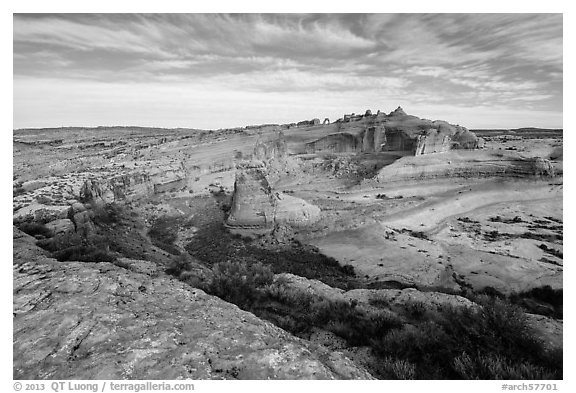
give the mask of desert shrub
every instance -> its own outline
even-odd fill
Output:
[[[77,233],[73,232],[61,234],[51,238],[39,240],[36,244],[42,248],[51,252],[51,256],[61,262],[66,261],[101,262],[115,262],[116,256],[110,252],[109,241],[106,237],[94,235],[89,237],[84,237]]]
[[[479,309],[465,308],[447,308],[440,311],[433,319],[413,325],[405,325],[401,328],[392,330],[382,338],[373,340],[372,347],[375,353],[382,358],[389,356],[395,359],[403,359],[416,365],[417,378],[439,379],[472,378],[491,379],[514,378],[533,379],[562,377],[562,362],[560,354],[545,352],[540,342],[533,336],[523,312],[520,308],[497,298],[477,297],[484,302]]]
[[[204,290],[207,290],[207,281],[206,277],[204,277],[193,271],[185,270],[180,273],[179,278],[182,281],[186,283],[192,287],[197,288]]]
[[[273,280],[273,274],[270,268],[259,263],[251,264],[235,261],[230,261],[216,264],[212,269],[213,275],[211,282],[207,286],[210,293],[237,305],[242,308],[248,307],[263,291],[264,287],[271,284]]]
[[[407,313],[410,317],[415,319],[419,319],[423,318],[426,313],[427,309],[426,305],[423,303],[419,301],[413,301],[405,303],[405,306]]]
[[[79,245],[70,247],[54,252],[52,256],[61,262],[66,261],[96,262],[114,262],[117,258],[105,249],[100,248],[102,247],[91,245]]]
[[[348,308],[349,309],[336,308],[336,314],[325,327],[328,330],[347,340],[348,343],[353,346],[360,346],[371,345],[373,341],[381,338],[389,332],[402,326],[403,321],[393,314],[386,312],[375,314],[367,314],[361,310]]]
[[[67,232],[69,233],[60,234],[54,237],[47,239],[43,239],[39,240],[36,244],[40,247],[48,251],[52,252],[56,252],[70,247],[74,247],[82,245],[87,245],[88,243],[87,239],[78,233],[74,232]]]
[[[166,269],[166,273],[178,277],[185,271],[190,271],[193,263],[190,257],[186,253],[182,253],[171,261]]]
[[[161,217],[154,221],[148,233],[153,244],[159,248],[173,255],[180,255],[180,250],[173,244],[177,239],[179,226],[183,225],[184,223],[183,219],[179,217]]]
[[[513,361],[497,355],[479,355],[472,357],[465,353],[454,359],[453,364],[454,369],[461,379],[484,380],[488,379],[509,380],[524,380],[528,379],[541,380],[555,379],[556,375],[551,371],[541,366],[537,366],[532,363]]]
[[[353,276],[355,275],[355,271],[353,266],[348,264],[344,265],[343,265],[341,269],[344,274],[346,275]]]
[[[48,238],[53,234],[51,232],[44,224],[32,222],[27,222],[19,225],[19,229],[31,236],[42,236]]]
[[[116,205],[112,204],[100,205],[102,204],[94,204],[90,207],[93,214],[93,222],[97,225],[108,225],[118,223],[120,220],[120,216],[119,209]]]
[[[416,375],[416,366],[412,363],[405,360],[396,359],[388,356],[380,360],[378,366],[378,374],[386,377],[390,379],[405,380],[411,380],[415,379]]]
[[[530,290],[511,294],[509,298],[512,303],[520,305],[529,312],[550,316],[557,318],[563,318],[563,289],[554,289],[548,285],[531,289]]]
[[[554,289],[549,285],[545,285],[545,286],[534,288],[520,294],[522,296],[529,296],[541,301],[548,303],[554,306],[563,306],[563,289]]]

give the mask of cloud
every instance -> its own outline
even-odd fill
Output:
[[[217,106],[216,94],[226,95],[226,105],[239,106],[230,99],[247,100],[276,108],[292,120],[307,116],[314,108],[336,113],[358,111],[384,103],[394,107],[400,104],[422,108],[450,106],[471,114],[468,108],[500,107],[516,113],[521,110],[562,113],[562,14],[232,14],[107,14],[15,15],[14,19],[14,58],[15,96],[28,98],[18,100],[19,105],[58,96],[48,104],[65,107],[70,101],[62,94],[43,95],[40,91],[50,80],[52,88],[64,90],[76,85],[78,105],[105,97],[123,108],[138,122],[138,102],[146,113],[152,113],[149,90],[168,95],[156,99],[166,105],[182,97],[210,112],[207,103]],[[25,119],[34,112],[15,107],[17,119]],[[110,86],[129,87],[132,101]],[[204,97],[208,92],[213,99],[201,103],[194,96]],[[250,116],[236,114],[235,126]],[[295,111],[293,117],[286,113],[288,107]],[[253,108],[249,103],[241,102],[243,108]],[[63,112],[53,107],[54,114]]]

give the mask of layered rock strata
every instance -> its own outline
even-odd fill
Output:
[[[496,176],[509,177],[555,177],[555,168],[548,159],[538,157],[534,158],[526,158],[514,152],[461,151],[452,151],[440,157],[431,156],[403,157],[391,164],[381,169],[374,179],[381,182],[451,177],[492,177]]]
[[[475,149],[483,146],[483,141],[464,127],[450,124],[444,121],[433,121],[406,114],[399,106],[396,110],[387,115],[379,111],[374,116],[369,109],[364,115],[346,115],[337,121],[336,131],[318,139],[307,143],[305,147],[307,153],[324,152],[357,152],[402,151],[415,155],[445,152],[454,149]]]

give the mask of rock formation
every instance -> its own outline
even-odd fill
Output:
[[[321,123],[319,119],[317,118],[315,118],[311,120],[306,120],[298,122],[297,125],[299,127],[307,126],[311,126],[320,125]]]
[[[266,176],[267,167],[263,162],[256,160],[238,162],[231,209],[225,225],[232,231],[260,233],[271,232],[276,224],[287,224],[295,226],[307,225],[318,220],[320,213],[319,208],[301,199],[281,193],[273,192]]]
[[[386,115],[379,111],[374,116],[369,109],[364,115],[349,114],[337,122],[338,127],[335,132],[307,143],[305,147],[307,153],[324,152],[366,152],[393,151],[404,151],[416,155],[445,152],[454,149],[475,149],[481,146],[483,142],[475,134],[460,126],[450,124],[444,121],[432,121],[409,115],[399,106],[397,109]]]
[[[549,160],[542,158],[526,158],[512,151],[494,153],[482,151],[476,152],[461,150],[453,150],[439,157],[426,155],[416,157],[406,156],[381,169],[375,178],[378,182],[385,182],[415,179],[424,179],[450,177],[531,177],[535,176],[552,177],[556,174],[554,168]]]
[[[264,229],[273,227],[275,213],[277,202],[277,198],[272,192],[271,188],[265,175],[265,165],[260,161],[252,160],[238,163],[237,167],[232,206],[226,224],[231,227],[251,227]]]
[[[266,136],[261,135],[258,140],[254,148],[253,156],[256,160],[263,161],[281,158],[285,157],[287,152],[287,148],[283,133],[281,131],[277,133],[270,134]]]

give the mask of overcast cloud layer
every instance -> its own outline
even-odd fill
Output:
[[[14,20],[14,127],[125,125],[206,128],[234,127],[252,124],[293,122],[314,117],[336,119],[346,113],[380,109],[388,112],[400,105],[409,113],[432,119],[443,119],[472,128],[536,126],[562,128],[562,92],[563,62],[562,14],[456,14],[434,15],[411,14],[273,15],[215,15],[209,14],[113,15],[30,15],[16,14]]]

